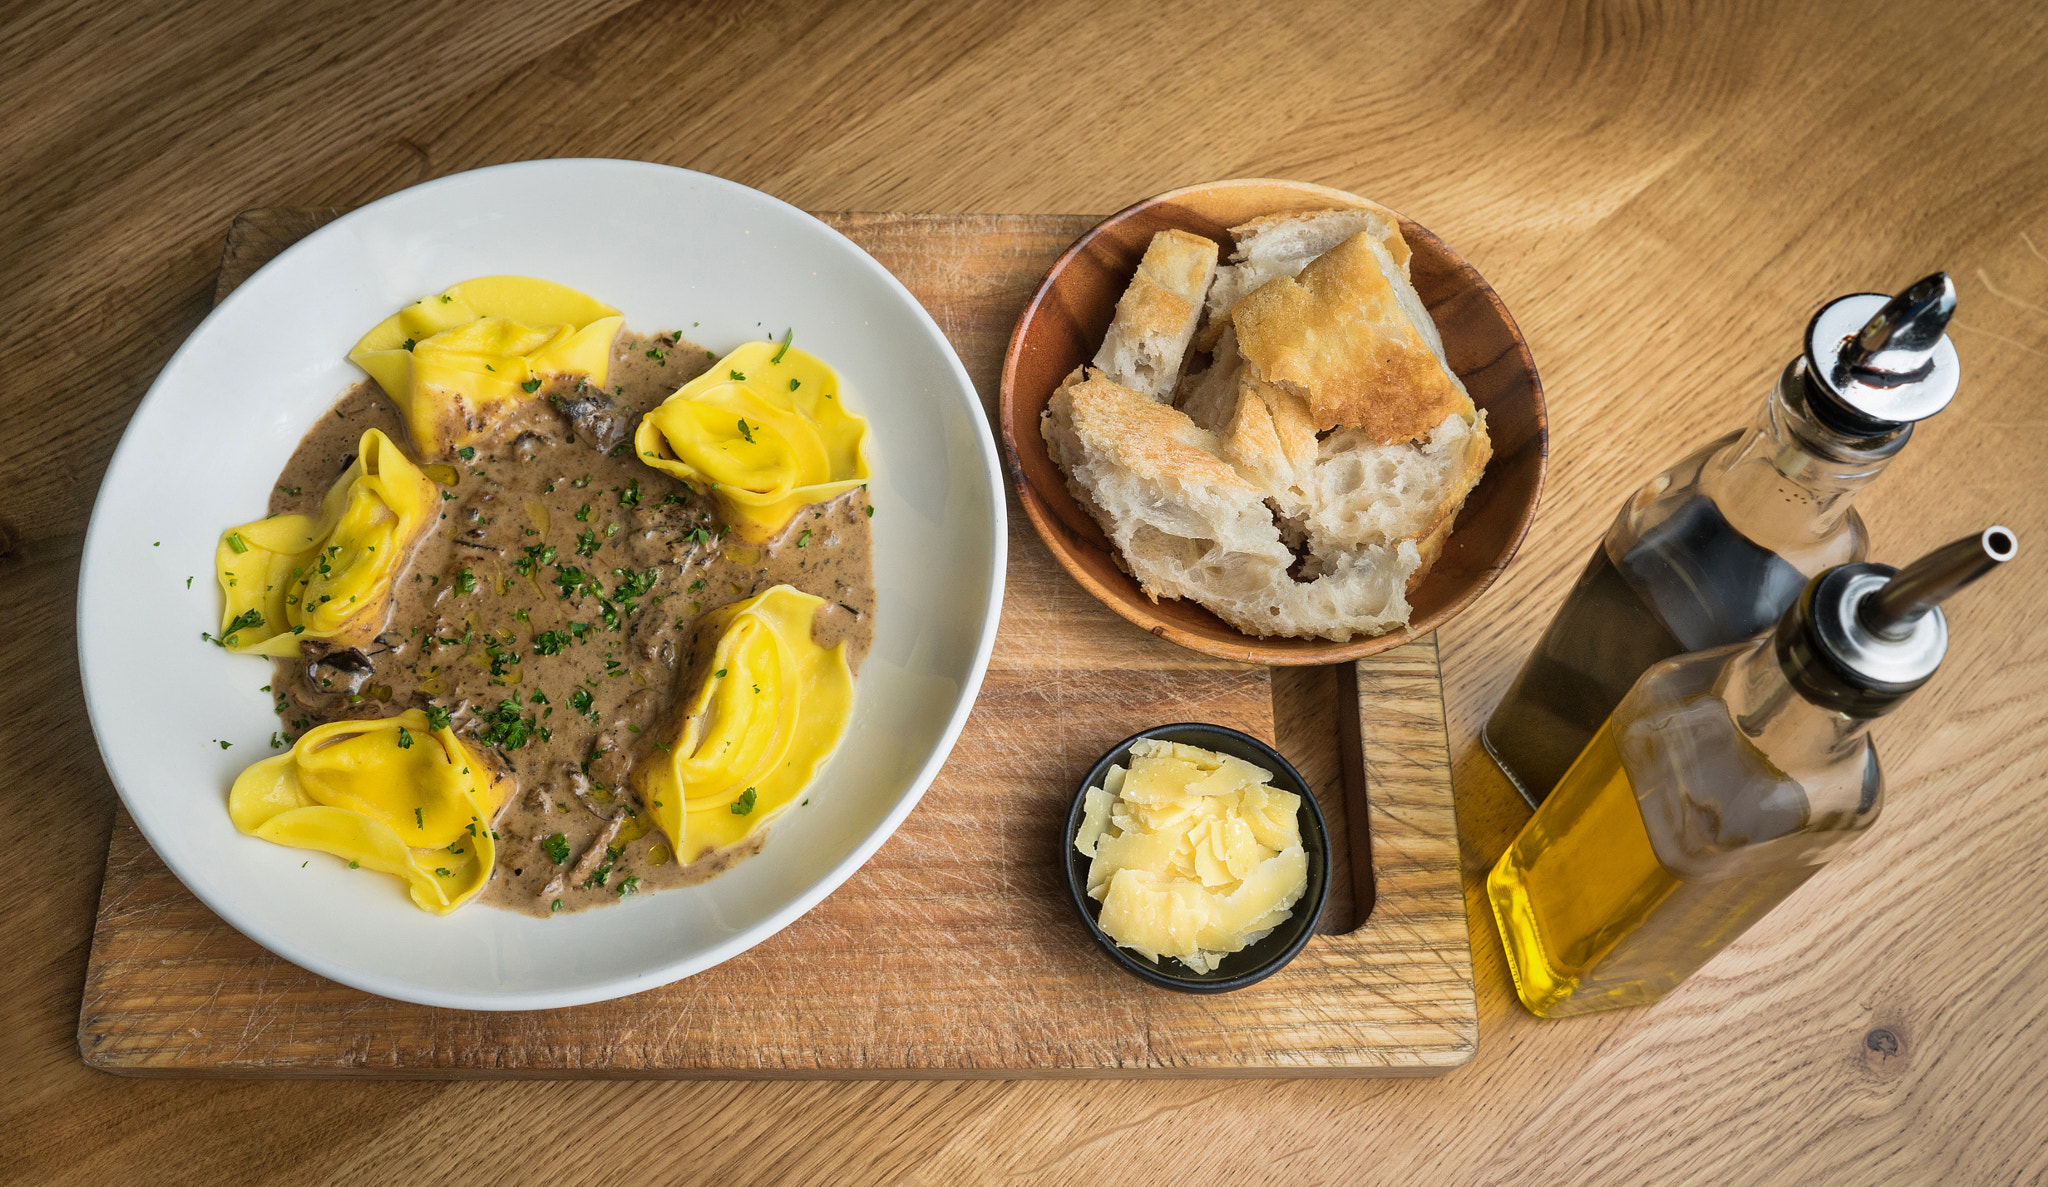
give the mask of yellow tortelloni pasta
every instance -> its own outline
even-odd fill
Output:
[[[547,377],[580,373],[601,387],[606,382],[612,346],[623,323],[619,311],[566,286],[527,277],[499,276],[469,280],[406,307],[367,333],[348,354],[402,407],[415,448],[423,457],[445,459],[485,434],[503,414],[533,396]]]
[[[699,630],[719,632],[699,691],[678,708],[680,723],[635,769],[636,789],[682,863],[730,846],[767,825],[794,802],[842,738],[852,707],[852,679],[842,644],[826,650],[812,639],[813,618],[824,600],[783,585],[705,616]]]
[[[295,655],[302,639],[321,640],[343,648],[368,644],[385,623],[397,579],[413,549],[437,515],[437,489],[385,434],[372,428],[361,436],[356,461],[336,482],[324,500],[318,520],[297,514],[276,516],[228,530],[217,545],[216,569],[225,597],[220,642],[232,652]]]
[[[510,786],[510,779],[477,759],[448,728],[433,729],[425,712],[414,710],[382,720],[332,722],[308,730],[289,752],[256,762],[236,779],[229,796],[230,817],[241,832],[290,847],[317,850],[405,880],[415,905],[434,914],[447,914],[464,904],[485,885],[493,869],[495,850],[490,825]]]
[[[741,346],[644,416],[635,434],[635,450],[643,462],[693,485],[709,488],[742,538],[759,543],[778,533],[803,506],[827,501],[867,481],[870,475],[863,446],[867,423],[840,406],[837,377],[822,360],[781,343],[757,342]]]

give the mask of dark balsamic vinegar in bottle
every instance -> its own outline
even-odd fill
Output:
[[[1783,371],[1754,426],[1711,442],[1650,482],[1623,506],[1554,620],[1480,734],[1488,751],[1532,806],[1541,803],[1645,669],[1672,656],[1738,642],[1770,629],[1814,574],[1867,556],[1869,535],[1850,502],[1908,441],[1913,423],[1942,409],[1958,383],[1956,352],[1943,332],[1955,308],[1955,289],[1946,274],[1936,273],[1895,296],[1856,294],[1828,303],[1810,321],[1804,351]]]

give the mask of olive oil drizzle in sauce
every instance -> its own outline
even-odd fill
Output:
[[[390,620],[371,647],[335,652],[308,642],[299,657],[275,660],[271,689],[288,740],[325,721],[387,717],[412,707],[445,710],[470,750],[510,771],[516,784],[497,820],[497,869],[478,901],[543,916],[619,901],[628,895],[703,882],[760,849],[763,835],[682,866],[629,787],[632,768],[670,740],[653,735],[692,680],[699,617],[784,582],[826,600],[812,632],[824,647],[843,642],[855,671],[871,642],[874,603],[867,490],[803,509],[774,541],[750,547],[728,532],[713,499],[641,463],[631,452],[632,425],[711,362],[705,349],[674,334],[643,337],[625,331],[616,344],[606,396],[616,416],[578,379],[554,380],[465,456],[421,468],[441,486],[440,515],[402,573]],[[406,442],[403,417],[374,382],[353,387],[304,438],[276,483],[270,513],[313,513],[369,427]],[[603,849],[596,846],[622,811],[624,818]]]

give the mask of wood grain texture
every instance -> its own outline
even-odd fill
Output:
[[[1440,682],[1433,636],[1368,661],[1358,726],[1280,740],[1288,752],[1321,757],[1320,799],[1335,801],[1332,857],[1352,895],[1367,887],[1371,838],[1361,821],[1387,832],[1376,908],[1362,930],[1349,903],[1335,904],[1309,945],[1280,975],[1222,998],[1194,999],[1145,986],[1105,961],[1065,900],[1059,832],[1077,780],[1118,739],[1178,719],[1220,723],[1275,740],[1271,670],[1208,658],[1127,627],[1065,577],[1021,518],[1013,516],[1006,598],[988,676],[956,749],[916,811],[859,873],[795,924],[732,961],[662,989],[577,1009],[493,1014],[438,1010],[378,998],[309,974],[253,945],[184,891],[123,812],[115,820],[81,1010],[78,1042],[88,1065],[141,1075],[288,1075],[915,1076],[1428,1074],[1460,1065],[1473,1055],[1477,1022],[1459,886]],[[992,216],[824,216],[896,273],[943,326],[991,405],[990,377],[1028,287],[1087,220]],[[332,214],[281,208],[239,216],[227,238],[219,295]],[[1364,760],[1327,756],[1341,736]],[[1357,812],[1361,775],[1372,790],[1369,812]]]
[[[1155,635],[1208,654],[1244,662],[1291,666],[1326,664],[1370,656],[1437,629],[1476,599],[1510,562],[1535,517],[1547,455],[1547,431],[1541,382],[1516,323],[1483,277],[1442,240],[1406,217],[1399,220],[1416,291],[1442,335],[1446,358],[1488,420],[1493,452],[1482,479],[1463,504],[1453,531],[1426,577],[1410,591],[1411,629],[1337,643],[1323,638],[1248,637],[1191,599],[1152,600],[1119,563],[1110,540],[1069,489],[1040,432],[1040,420],[1055,389],[1101,345],[1121,296],[1156,233],[1169,229],[1191,232],[1219,244],[1229,260],[1230,228],[1264,216],[1370,205],[1355,195],[1309,183],[1263,178],[1222,181],[1185,187],[1136,203],[1092,228],[1060,256],[1019,317],[1004,359],[998,427],[1016,498],[1052,554],[1073,578],[1123,618]]]
[[[1291,1183],[2011,1184],[2048,1179],[2048,924],[2027,890],[2048,879],[2048,648],[2043,635],[2043,395],[2048,383],[2048,14],[2029,0],[1681,4],[1639,0],[1089,4],[530,2],[504,22],[467,3],[25,0],[0,8],[7,142],[0,159],[0,331],[8,397],[0,411],[0,791],[17,844],[0,995],[0,1181],[371,1183],[466,1173],[593,1187],[640,1181],[764,1184],[1151,1183],[1186,1172],[1189,1135],[1257,1132],[1201,1165],[1210,1179]],[[226,221],[252,205],[355,206],[431,176],[505,160],[566,155],[645,157],[727,176],[808,209],[1101,212],[1207,177],[1289,176],[1350,190],[1412,215],[1476,264],[1515,313],[1544,376],[1553,444],[1542,511],[1515,563],[1440,639],[1482,1044],[1466,1068],[1424,1081],[781,1083],[175,1083],[104,1076],[78,1059],[79,1001],[114,801],[83,714],[73,613],[79,545],[106,457],[148,383],[209,306]],[[1963,390],[1858,501],[1888,561],[2000,519],[2024,538],[2011,572],[1957,600],[1947,668],[1877,730],[1890,806],[1870,834],[1693,982],[1649,1009],[1546,1023],[1516,1005],[1477,880],[1528,814],[1474,737],[1619,503],[1650,472],[1753,414],[1812,310],[1833,294],[1902,284],[1940,266],[1958,278]],[[1282,677],[1282,701],[1313,720],[1333,694]]]

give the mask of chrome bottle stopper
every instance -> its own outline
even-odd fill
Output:
[[[1940,547],[1901,570],[1873,563],[1847,564],[1828,570],[1815,579],[1781,621],[1775,639],[1779,660],[1793,686],[1811,701],[1857,717],[1874,717],[1889,711],[1932,676],[1945,654],[1948,632],[1940,603],[2017,555],[2016,535],[2005,527],[1995,526]]]
[[[1855,294],[1832,301],[1816,314],[1807,329],[1805,358],[1810,407],[1833,428],[1851,435],[1868,436],[1891,432],[1941,411],[1956,394],[1960,369],[1955,348],[1944,332],[1956,309],[1956,288],[1946,272],[1936,272],[1895,295]]]

